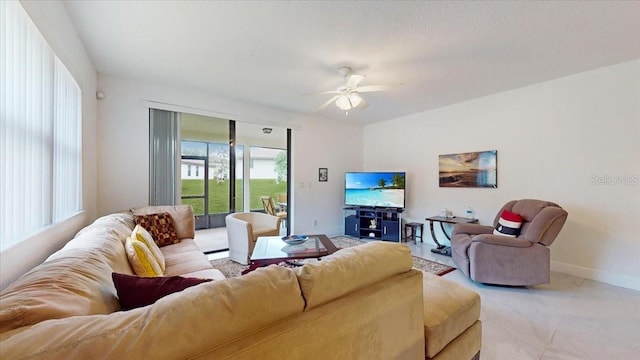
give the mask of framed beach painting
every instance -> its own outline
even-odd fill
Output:
[[[491,188],[497,188],[497,150],[453,154],[439,155],[439,187],[456,187],[463,188],[468,187]]]

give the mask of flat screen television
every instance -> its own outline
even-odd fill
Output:
[[[399,208],[403,209],[405,206],[405,172],[345,172],[345,206],[373,207],[390,208]]]

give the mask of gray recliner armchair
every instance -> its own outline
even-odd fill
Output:
[[[558,235],[567,218],[568,213],[558,205],[552,202],[529,199],[509,201],[497,214],[492,227],[475,224],[456,224],[451,237],[452,259],[462,272],[473,280],[481,283],[520,286],[550,283],[550,246]],[[520,233],[517,237],[511,237],[492,234],[504,210],[519,214],[522,218]]]

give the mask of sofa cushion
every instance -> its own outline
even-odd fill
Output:
[[[178,205],[174,206],[148,206],[131,209],[130,211],[134,216],[139,215],[145,215],[163,212],[169,213],[172,217],[177,236],[179,240],[188,239],[193,239],[195,236],[195,220],[192,207],[189,205]]]
[[[161,247],[172,244],[178,243],[179,241],[176,231],[175,231],[173,219],[169,213],[163,212],[165,213],[159,213],[144,215],[136,215],[135,219],[137,223],[150,232],[157,245]]]
[[[71,240],[61,249],[50,255],[45,261],[46,262],[56,259],[65,257],[68,251],[80,250],[89,251],[93,251],[101,253],[110,267],[115,271],[123,273],[134,273],[127,258],[124,246],[124,242],[131,233],[131,229],[128,230],[126,235],[100,225],[99,226],[89,225],[82,233]]]
[[[135,220],[133,215],[128,211],[124,212],[116,213],[103,216],[95,220],[91,225],[108,225],[110,228],[115,229],[120,232],[130,233],[131,229],[133,229],[135,225]]]
[[[203,279],[177,276],[163,277],[141,277],[133,275],[120,274],[113,272],[112,277],[122,310],[128,310],[149,305],[154,303],[159,299],[165,296],[205,282],[211,281],[211,279]]]
[[[126,255],[124,245],[126,238],[131,235],[131,231],[135,225],[132,214],[128,212],[107,215],[97,219],[91,224],[83,228],[77,233],[75,237],[65,244],[63,248],[50,255],[45,262],[57,258],[64,257],[67,251],[75,249],[81,249],[100,252],[105,258],[109,266],[115,272],[133,274],[133,271]],[[115,289],[113,291],[115,295]]]
[[[151,234],[143,227],[137,224],[131,234],[131,237],[136,239],[144,243],[149,249],[158,263],[163,273],[164,273],[165,269],[165,260],[163,255],[157,244],[155,242]]]
[[[104,257],[98,249],[68,249],[63,257],[53,258],[26,273],[0,293],[0,333],[21,327],[35,324],[45,320],[65,318],[75,316],[98,314],[108,314],[118,310],[119,306],[110,275],[112,271]]]
[[[512,237],[516,237],[519,235],[523,220],[522,216],[516,213],[511,212],[505,209],[502,213],[493,233],[497,235],[500,235]]]
[[[409,271],[413,266],[413,261],[409,248],[401,244],[375,241],[340,250],[331,255],[325,257],[320,261],[307,264],[302,267],[295,269],[300,283],[300,287],[306,303],[305,310],[314,308],[356,290],[403,272]]]
[[[164,275],[158,263],[149,249],[143,242],[130,237],[126,239],[125,246],[126,253],[130,263],[136,275],[154,277]]]
[[[481,302],[480,297],[477,293],[465,287],[444,278],[428,273],[424,273],[423,282],[424,314],[425,349],[427,358],[432,358],[479,319]]]
[[[183,275],[203,270],[209,270],[213,268],[207,258],[198,247],[193,239],[184,239],[180,243],[166,246],[161,248],[166,262],[166,270],[164,275],[167,276]]]
[[[22,358],[27,359],[200,359],[246,358],[244,349],[238,346],[237,340],[259,332],[267,332],[269,337],[296,337],[296,333],[282,328],[289,319],[294,319],[303,312],[304,304],[296,277],[292,270],[275,266],[257,270],[244,276],[201,284],[161,298],[152,305],[127,311],[117,311],[107,316],[74,317],[41,323],[23,331],[12,333],[10,338],[2,338],[0,346],[0,359]],[[216,356],[216,349],[234,348],[232,357]],[[266,349],[272,341],[266,340]],[[112,273],[108,273],[110,283]]]

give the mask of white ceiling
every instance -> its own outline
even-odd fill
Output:
[[[312,113],[332,95],[300,96],[309,93],[336,89],[341,81],[337,68],[345,64],[367,77],[361,85],[403,83],[397,90],[362,95],[370,104],[369,108],[351,111],[348,117],[333,105],[315,115],[339,120],[370,123],[394,118],[605,66],[640,58],[640,1],[455,1],[96,1],[64,1],[99,73],[173,85],[194,87],[224,98],[300,113]]]

